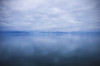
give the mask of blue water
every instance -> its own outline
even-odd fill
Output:
[[[0,34],[0,66],[100,66],[100,35],[94,34],[76,34],[58,33],[2,33],[4,34]]]

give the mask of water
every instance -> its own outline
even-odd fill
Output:
[[[3,33],[5,34],[0,34],[0,66],[100,66],[100,35],[92,34],[76,34],[58,33]]]

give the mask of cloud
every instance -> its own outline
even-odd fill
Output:
[[[25,11],[33,9],[39,6],[39,5],[44,3],[46,1],[44,0],[27,0],[29,1],[25,0],[8,0],[10,1],[5,1],[5,3],[10,9],[18,11]]]
[[[99,9],[98,2],[100,2],[100,1],[96,0],[7,0],[9,1],[3,0],[2,3],[2,5],[0,5],[0,24],[1,24],[0,26],[7,27],[8,27],[8,30],[24,30],[31,31],[29,30],[36,31],[68,31],[66,32],[73,31],[82,31],[84,29],[85,31],[89,30],[92,31],[90,30],[95,30],[100,28],[100,27],[96,25],[99,24],[100,24],[99,21],[100,21],[99,18],[100,16],[98,15],[99,13]]]

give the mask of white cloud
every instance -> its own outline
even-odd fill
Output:
[[[94,24],[96,24],[100,21],[98,17],[100,17],[97,14],[98,9],[96,8],[99,8],[95,6],[97,6],[97,2],[94,0],[10,0],[6,1],[6,0],[4,2],[4,6],[2,7],[2,11],[4,11],[3,14],[4,12],[3,16],[0,16],[0,20],[3,22],[2,25],[3,26],[8,26],[12,27],[13,31],[14,29],[17,30],[31,30],[48,31],[82,31],[80,30],[85,29],[86,31],[86,26],[88,26],[87,29],[89,30],[93,30],[89,27],[92,26],[94,27],[91,27],[96,29]],[[2,17],[4,16],[5,18]]]
[[[54,7],[50,9],[50,14],[57,14],[65,12],[59,8],[55,7]]]
[[[44,0],[9,0],[11,1],[6,1],[5,4],[10,8],[14,10],[21,11],[25,11],[30,10],[39,6],[39,5],[44,3],[46,1]]]

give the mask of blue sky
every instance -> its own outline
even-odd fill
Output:
[[[100,30],[100,26],[99,28],[100,22],[100,16],[99,12],[100,8],[99,6],[100,2],[99,0],[1,0],[0,3],[0,27],[4,30],[27,31],[62,31],[66,32],[81,31],[96,31]]]

